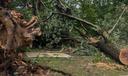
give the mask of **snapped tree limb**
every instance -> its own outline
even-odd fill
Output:
[[[63,13],[60,13],[56,12],[58,13],[54,13],[52,14],[57,14],[62,15],[75,20],[85,23],[87,26],[91,26],[91,27],[96,29],[97,30],[101,29],[100,28],[99,26],[87,21],[77,17],[74,17],[74,16]]]
[[[51,14],[47,19],[39,21],[40,22],[45,22],[49,20],[50,18],[56,14],[64,16],[75,20],[79,21],[83,23],[85,23],[86,26],[90,26],[91,27],[95,30],[98,31],[102,29],[99,27],[99,26],[87,21],[77,17],[75,17],[71,15],[70,15],[63,13],[55,12]]]
[[[127,6],[125,6],[123,10],[118,19],[112,28],[112,30],[111,28],[108,32],[109,36],[114,30],[117,26],[120,20],[127,9]]]

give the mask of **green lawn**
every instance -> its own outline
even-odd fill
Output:
[[[39,63],[41,65],[47,66],[46,65],[55,69],[64,71],[65,72],[73,74],[71,75],[74,76],[128,76],[128,70],[126,69],[113,69],[109,70],[111,69],[106,69],[98,68],[94,66],[89,66],[86,64],[93,63],[95,58],[91,57],[86,57],[87,56],[83,57],[79,57],[65,58],[49,58],[49,57],[35,58],[37,59],[33,58],[33,61],[35,61]],[[61,76],[59,75],[54,75],[57,76]]]

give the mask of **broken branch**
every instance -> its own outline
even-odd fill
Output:
[[[118,19],[112,28],[112,30],[111,28],[108,32],[109,36],[114,30],[117,26],[117,25],[125,12],[127,8],[125,5],[124,9],[120,15]]]
[[[60,13],[56,12],[58,13],[54,13],[52,14],[57,14],[65,16],[78,21],[85,23],[85,24],[93,27],[97,30],[101,28],[100,27],[92,23],[82,19],[77,17],[74,17],[74,16],[63,13]]]

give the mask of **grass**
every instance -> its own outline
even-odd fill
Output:
[[[74,76],[119,76],[128,75],[128,70],[106,70],[101,68],[97,68],[92,66],[87,66],[88,63],[90,63],[94,62],[94,59],[96,58],[87,56],[80,57],[74,56],[76,57],[66,58],[51,58],[47,57],[37,58],[33,58],[33,60],[37,62],[41,65],[49,66],[50,67],[55,69],[64,71],[65,72],[73,74],[71,75]]]

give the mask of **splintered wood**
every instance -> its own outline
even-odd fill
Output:
[[[35,28],[34,26],[37,22],[37,17],[35,16],[34,15],[30,21],[27,21],[23,19],[22,18],[23,15],[13,10],[8,10],[1,8],[0,13],[1,17],[0,15],[1,28],[0,33],[1,34],[0,39],[0,44],[1,48],[8,49],[8,50],[13,49],[15,49],[19,47],[25,46],[31,44],[31,43],[34,39],[35,35],[36,36],[42,35],[41,34],[40,28]],[[7,14],[7,15],[4,14],[8,13]]]

